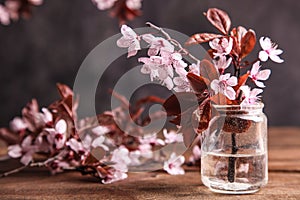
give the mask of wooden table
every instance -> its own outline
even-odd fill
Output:
[[[162,172],[138,173],[133,173],[129,174],[129,178],[123,181],[107,185],[99,184],[96,179],[88,176],[82,176],[74,172],[70,172],[53,176],[49,176],[48,170],[42,169],[28,169],[20,173],[16,174],[0,179],[0,199],[68,199],[120,199],[124,200],[145,199],[220,199],[224,200],[229,199],[271,199],[300,199],[300,128],[270,128],[269,133],[269,184],[259,192],[251,195],[224,195],[212,193],[201,183],[199,169],[196,168],[187,170],[185,175],[181,176],[172,176]],[[2,162],[0,165],[0,171],[4,170],[6,164]]]

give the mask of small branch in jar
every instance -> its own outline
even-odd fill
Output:
[[[232,183],[233,182],[235,181],[235,164],[236,158],[234,157],[229,157],[228,166],[228,181]],[[237,146],[236,145],[236,135],[235,133],[231,133],[232,146],[231,153],[232,154],[236,154],[238,150]]]
[[[200,60],[198,59],[190,53],[187,49],[183,48],[181,44],[179,42],[172,38],[171,37],[168,33],[161,28],[149,22],[145,23],[150,27],[158,31],[166,37],[166,39],[178,48],[179,48],[179,52],[181,52],[189,57],[193,60],[199,65],[200,64]]]

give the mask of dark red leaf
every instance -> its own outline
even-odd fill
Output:
[[[189,93],[184,92],[180,93],[177,93],[172,95],[164,102],[163,106],[166,110],[168,116],[179,115],[184,111],[191,107],[197,106],[198,105],[198,101],[196,95],[193,93]]]
[[[231,25],[231,21],[227,13],[222,10],[215,8],[210,8],[205,15],[206,15],[207,19],[220,31],[224,34],[227,35]]]
[[[200,134],[205,130],[208,128],[209,122],[211,118],[211,101],[207,100],[209,101],[206,101],[202,104],[201,104],[193,115],[192,124],[193,122],[193,127],[195,127],[198,134]]]
[[[238,84],[232,88],[237,92],[240,88],[241,86],[245,85],[246,82],[249,76],[249,73],[247,73],[245,74],[238,79]]]
[[[242,38],[241,43],[241,47],[240,58],[244,58],[245,57],[252,51],[255,46],[256,42],[256,36],[254,31],[253,30],[249,30]]]
[[[210,85],[210,82],[215,79],[219,79],[218,78],[219,75],[217,70],[213,63],[206,59],[203,59],[200,64],[200,73],[207,85]]]
[[[222,35],[211,33],[197,33],[199,34],[195,34],[188,39],[185,44],[188,45],[199,44],[207,42],[216,38],[223,37]]]
[[[202,94],[207,91],[208,87],[208,85],[207,85],[209,81],[202,77],[192,73],[188,73],[187,76],[188,79],[193,89],[196,94]]]

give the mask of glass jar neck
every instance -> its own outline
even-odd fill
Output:
[[[263,103],[258,103],[258,104],[242,106],[240,105],[213,105],[213,106],[216,110],[216,111],[222,115],[222,114],[231,115],[235,115],[248,114],[252,115],[257,114],[261,114],[263,113],[263,109],[264,105]]]

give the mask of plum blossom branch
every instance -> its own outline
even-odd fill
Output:
[[[192,59],[198,64],[200,64],[200,60],[198,59],[190,53],[187,49],[183,48],[181,44],[177,41],[172,38],[171,37],[168,33],[161,28],[155,25],[150,22],[145,23],[150,27],[158,31],[164,35],[168,41],[169,41],[174,45],[179,48],[179,52],[182,52],[186,55]]]

